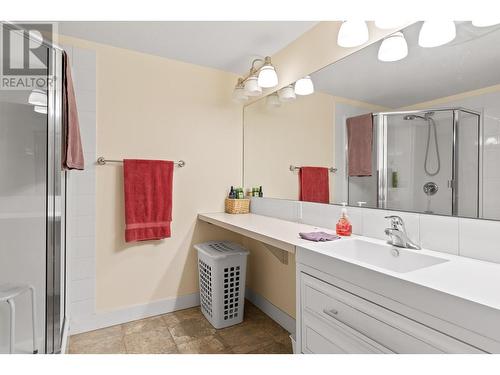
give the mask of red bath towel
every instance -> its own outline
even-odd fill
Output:
[[[300,184],[300,201],[323,203],[329,203],[329,169],[324,167],[301,167],[299,172]]]
[[[372,155],[373,133],[373,117],[371,113],[353,117],[347,119],[348,153],[348,176],[372,176]]]
[[[73,169],[82,170],[84,169],[84,157],[80,134],[79,122],[76,101],[71,72],[70,63],[66,52],[63,52],[63,58],[62,56],[63,66],[62,99],[62,117],[64,144],[62,152],[62,160],[63,168],[69,170]]]
[[[124,164],[125,219],[125,241],[128,242],[150,240],[157,240],[170,237],[171,233],[170,225],[172,220],[172,197],[173,165],[173,161],[149,160],[135,160],[125,159]]]

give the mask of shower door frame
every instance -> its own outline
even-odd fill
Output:
[[[61,349],[62,334],[61,323],[67,324],[65,317],[66,313],[65,307],[66,301],[66,282],[65,278],[66,272],[61,272],[63,266],[65,271],[66,251],[66,227],[65,223],[66,195],[66,173],[62,168],[62,149],[63,141],[62,118],[62,50],[52,45],[46,45],[49,49],[49,75],[53,80],[53,86],[48,91],[47,114],[48,125],[47,140],[47,226],[46,237],[47,241],[46,254],[46,292],[45,353],[59,353]],[[61,305],[64,310],[61,317]]]
[[[387,169],[387,126],[387,117],[390,115],[404,115],[419,114],[425,112],[442,112],[447,111],[453,113],[452,124],[453,139],[452,144],[452,174],[450,183],[452,191],[451,216],[458,216],[458,186],[457,182],[458,170],[458,164],[456,155],[459,144],[458,137],[460,112],[466,112],[478,116],[478,128],[477,132],[478,136],[478,178],[477,217],[480,217],[481,185],[482,157],[481,159],[482,119],[481,112],[476,111],[461,107],[450,107],[448,108],[426,109],[406,111],[380,112],[372,114],[377,117],[377,123],[376,136],[378,141],[377,150],[377,208],[387,209],[388,182]]]

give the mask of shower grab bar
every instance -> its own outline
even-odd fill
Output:
[[[106,159],[102,156],[97,159],[97,164],[100,165],[104,165],[107,163],[122,163],[123,161],[124,160],[120,160]],[[180,168],[184,167],[186,165],[185,161],[181,160],[174,162],[174,165]]]
[[[289,170],[293,172],[297,170],[300,170],[302,167],[291,165],[289,166]],[[331,167],[328,168],[329,172],[334,173],[338,172],[337,171],[337,168]]]

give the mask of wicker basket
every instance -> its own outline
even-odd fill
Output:
[[[250,199],[232,199],[226,198],[225,201],[225,212],[231,214],[244,214],[249,213],[250,203]]]

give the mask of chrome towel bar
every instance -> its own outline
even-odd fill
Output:
[[[120,160],[106,159],[102,156],[97,159],[97,164],[100,165],[104,165],[107,163],[122,163],[123,161],[124,160]],[[185,161],[181,160],[174,162],[174,165],[180,168],[184,167],[186,165]]]
[[[289,170],[293,172],[299,170],[300,170],[301,167],[292,165],[290,165],[289,168]],[[334,173],[338,172],[337,171],[337,168],[331,167],[328,168],[329,172]]]

